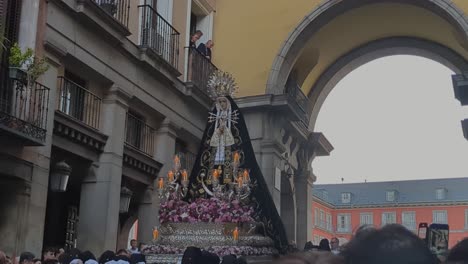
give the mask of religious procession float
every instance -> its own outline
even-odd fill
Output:
[[[285,230],[261,172],[257,163],[243,116],[232,98],[237,89],[234,79],[228,73],[217,71],[211,77],[208,84],[208,90],[214,102],[214,107],[209,113],[206,127],[194,166],[190,174],[181,166],[180,157],[174,156],[173,169],[168,172],[167,178],[158,178],[157,185],[160,201],[159,221],[160,225],[153,230],[153,243],[144,250],[148,263],[176,263],[188,246],[194,246],[221,256],[232,254],[239,256],[269,256],[284,251],[287,245]]]

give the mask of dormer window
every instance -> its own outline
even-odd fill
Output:
[[[436,199],[438,200],[442,200],[446,199],[446,189],[444,188],[440,188],[436,189]]]
[[[343,192],[345,193],[341,193],[341,200],[343,204],[349,204],[351,201],[351,193],[347,192]]]
[[[386,191],[386,201],[388,202],[392,202],[396,201],[396,191],[394,190],[390,190]]]

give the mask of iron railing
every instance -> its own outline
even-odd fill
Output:
[[[180,33],[168,22],[159,14],[156,11],[151,5],[140,5],[139,8],[141,16],[140,42],[140,46],[151,49],[152,50],[159,55],[172,66],[177,69],[179,57],[179,39]]]
[[[39,83],[32,81],[28,81],[24,79],[11,78],[7,75],[7,71],[2,70],[2,79],[0,89],[0,126],[14,130],[26,136],[45,143],[49,98],[50,89]]]
[[[101,107],[102,99],[85,88],[64,77],[59,77],[58,80],[59,85],[58,92],[58,97],[57,110],[80,121],[93,128],[99,129]]]
[[[133,115],[127,112],[126,124],[125,143],[130,146],[137,149],[142,152],[149,156],[153,156],[154,152],[154,137],[155,129],[146,124],[144,121]]]
[[[120,23],[127,28],[128,28],[128,24],[130,15],[130,1],[132,0],[94,0],[99,7],[108,14]]]
[[[213,72],[219,69],[205,56],[194,47],[187,47],[189,56],[188,63],[188,75],[187,81],[191,82],[201,90],[206,92],[208,82]]]
[[[295,82],[290,79],[287,83],[286,86],[285,92],[287,96],[289,104],[293,107],[294,111],[299,115],[300,120],[306,128],[308,127],[311,110],[311,105],[310,101],[306,95],[302,91],[299,85]]]

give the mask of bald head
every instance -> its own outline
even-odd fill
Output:
[[[0,264],[6,264],[7,262],[6,256],[4,252],[0,251]]]

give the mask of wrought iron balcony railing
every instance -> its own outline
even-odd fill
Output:
[[[22,79],[10,78],[7,71],[3,68],[1,73],[0,94],[0,128],[8,132],[20,135],[22,139],[30,143],[27,145],[42,145],[45,143],[47,123],[49,96],[50,89],[39,83]]]
[[[311,111],[311,105],[310,101],[307,96],[303,93],[301,89],[297,83],[291,80],[289,80],[286,85],[285,93],[287,94],[288,101],[291,106],[296,114],[298,115],[301,122],[307,128],[309,124],[309,119]]]
[[[133,115],[129,113],[127,113],[126,125],[125,142],[128,145],[144,153],[149,156],[153,156],[154,152],[154,139],[155,129],[146,124],[144,121]]]
[[[83,87],[64,77],[58,77],[58,97],[57,110],[84,123],[92,128],[99,129],[101,105],[102,99]]]
[[[177,69],[179,57],[179,39],[180,33],[168,22],[149,5],[140,5],[139,8],[141,17],[140,40],[140,46],[142,47],[149,48],[160,56],[172,66]]]
[[[208,92],[206,90],[209,79],[212,73],[218,69],[214,64],[194,47],[187,47],[189,56],[188,63],[188,76],[187,81],[193,83],[199,89],[204,92]]]
[[[99,7],[116,20],[124,26],[128,28],[128,24],[130,15],[130,1],[132,0],[94,0]]]

